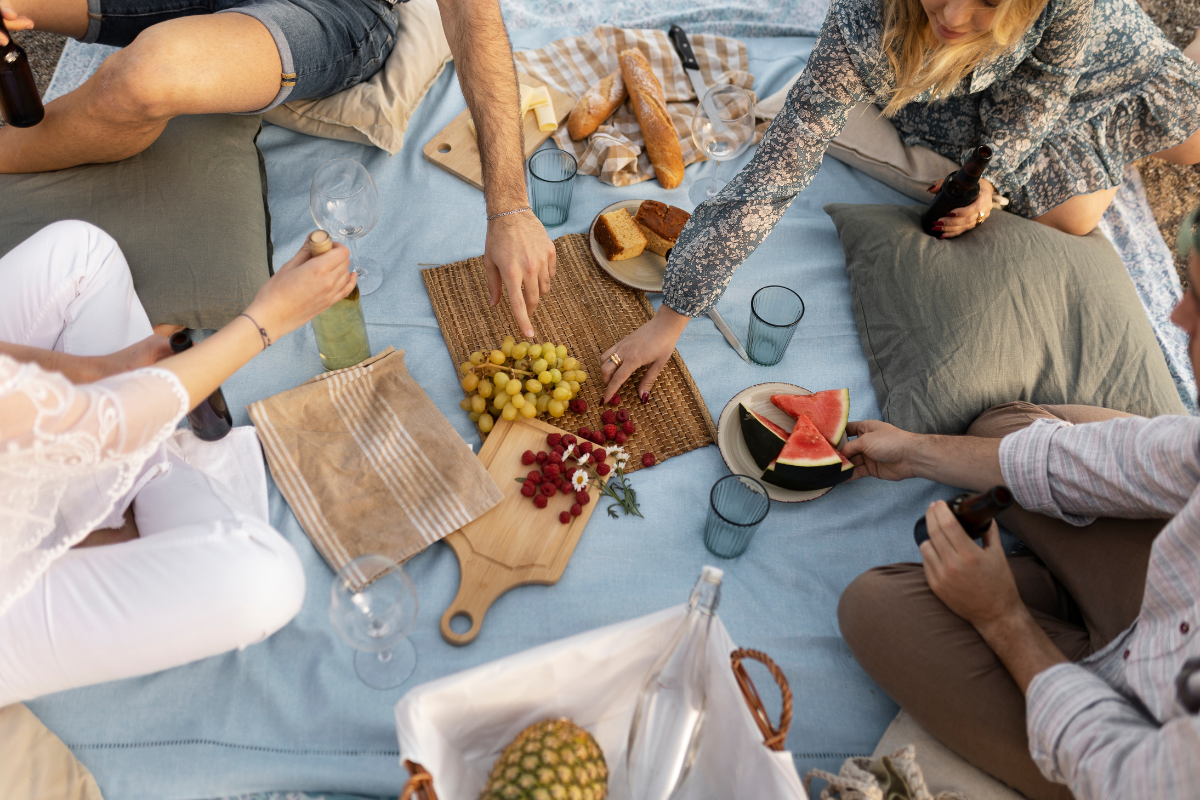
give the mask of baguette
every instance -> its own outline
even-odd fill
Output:
[[[685,174],[681,146],[666,105],[664,92],[648,61],[638,49],[632,48],[621,52],[618,57],[627,90],[646,145],[646,150],[659,182],[666,189],[672,189],[680,185]]]
[[[605,77],[583,94],[570,113],[568,120],[568,131],[571,138],[576,141],[584,139],[596,130],[600,124],[615,112],[626,99],[627,93],[622,73],[619,69]]]

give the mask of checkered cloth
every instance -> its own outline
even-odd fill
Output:
[[[686,165],[707,159],[691,140],[690,123],[699,99],[665,31],[652,29],[624,29],[603,25],[586,35],[560,39],[541,49],[514,53],[517,68],[531,77],[579,97],[608,74],[619,69],[618,54],[625,49],[638,47],[648,60],[663,88]],[[581,174],[598,175],[602,181],[621,187],[656,177],[644,148],[643,134],[627,101],[585,141],[573,142],[564,124],[553,136],[559,147],[575,155]],[[745,46],[736,39],[708,34],[693,34],[689,38],[706,85],[733,84],[749,91],[753,87]]]

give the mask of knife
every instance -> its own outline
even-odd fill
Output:
[[[684,69],[690,80],[699,101],[703,101],[709,88],[706,84],[699,69],[699,65],[685,31],[679,25],[673,25],[669,30],[668,35],[683,64]],[[723,132],[725,127],[711,98],[705,105],[706,112],[712,122],[713,130],[718,133]]]
[[[731,346],[746,363],[752,363],[742,345],[736,336],[722,317],[715,306],[707,312],[707,313],[717,328],[722,334]]]

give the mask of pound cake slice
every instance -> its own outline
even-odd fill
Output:
[[[633,219],[647,240],[646,248],[666,258],[675,244],[682,229],[691,216],[682,209],[652,200],[644,200]]]
[[[646,237],[625,208],[621,208],[600,216],[595,226],[595,238],[604,250],[609,261],[617,261],[636,257],[643,252],[647,244]]]

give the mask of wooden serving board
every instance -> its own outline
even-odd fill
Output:
[[[426,159],[478,189],[483,190],[481,161],[476,140],[467,126],[467,121],[470,116],[469,110],[465,110],[423,147],[423,154]],[[523,118],[525,160],[554,133],[541,131],[536,120],[536,115],[531,109]],[[552,87],[547,87],[559,125],[569,115],[577,100],[573,95],[561,92]],[[545,84],[518,72],[521,83],[536,88]]]
[[[515,481],[537,467],[521,465],[521,455],[526,451],[550,450],[545,437],[561,430],[539,420],[519,417],[512,422],[498,420],[480,450],[479,458],[504,494],[504,499],[484,515],[443,539],[456,553],[460,567],[460,585],[457,595],[441,618],[440,631],[447,642],[459,646],[469,644],[478,636],[485,615],[493,602],[510,589],[527,584],[553,585],[559,580],[600,497],[593,475],[589,490],[592,500],[582,508],[583,513],[565,525],[558,520],[560,512],[570,510],[574,497],[557,493],[544,509],[535,508],[532,499],[521,495],[522,484]],[[461,613],[471,622],[470,629],[460,635],[450,628],[450,620]]]

